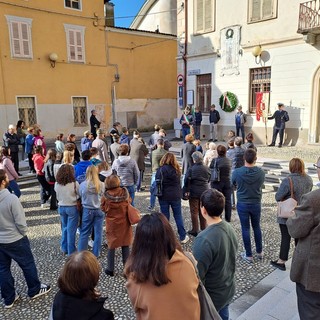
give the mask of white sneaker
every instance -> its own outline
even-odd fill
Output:
[[[92,249],[94,245],[94,241],[93,240],[89,240],[88,243],[88,247],[89,245]]]
[[[45,204],[41,204],[41,208],[49,208],[50,206],[50,204],[48,203],[43,203]]]
[[[29,298],[31,299],[35,299],[51,291],[51,289],[50,285],[45,284],[41,284],[40,287],[40,289],[38,293],[31,297]]]
[[[190,238],[188,237],[190,236],[186,235],[184,240],[181,240],[181,243],[184,244],[188,242]]]
[[[9,309],[12,308],[16,301],[20,299],[20,297],[17,293],[14,300],[10,305],[6,305],[5,303],[4,307],[5,309]]]
[[[76,233],[76,234],[80,235],[80,228],[78,226]]]

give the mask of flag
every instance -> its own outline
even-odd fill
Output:
[[[256,92],[256,118],[259,122],[261,117],[265,118],[268,116],[269,98],[269,92]]]

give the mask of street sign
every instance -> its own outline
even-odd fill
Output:
[[[177,77],[177,84],[180,86],[182,86],[184,82],[184,76],[181,74],[180,73]]]

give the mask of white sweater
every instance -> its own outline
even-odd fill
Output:
[[[77,182],[71,182],[64,186],[59,184],[56,181],[54,189],[56,190],[57,199],[59,202],[59,206],[72,206],[76,205],[78,197],[79,198],[80,197],[79,192],[79,183]]]

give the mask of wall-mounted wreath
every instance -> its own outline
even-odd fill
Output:
[[[222,94],[219,99],[219,105],[220,105],[222,110],[226,112],[231,112],[235,110],[238,104],[238,99],[236,95],[231,92],[227,91]]]

